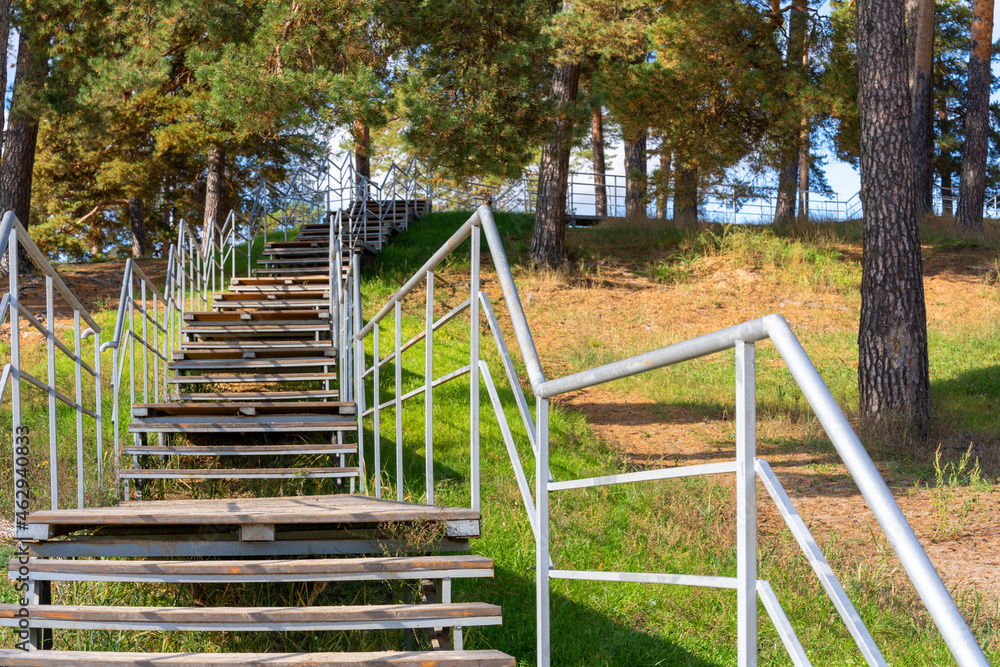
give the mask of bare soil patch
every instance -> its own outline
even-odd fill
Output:
[[[804,287],[777,282],[769,275],[732,266],[724,257],[701,262],[689,280],[677,285],[659,285],[638,274],[638,264],[614,261],[586,267],[590,276],[528,274],[519,278],[522,299],[548,378],[572,372],[572,356],[588,345],[599,345],[631,354],[638,340],[648,350],[770,313],[781,313],[800,334],[857,330],[860,300],[856,293],[816,292]],[[877,461],[886,481],[946,584],[953,588],[973,587],[996,604],[1000,603],[1000,495],[994,470],[986,489],[959,488],[945,495],[916,481],[892,461]],[[560,397],[560,405],[585,414],[594,432],[639,467],[686,465],[733,459],[733,423],[724,416],[709,417],[689,408],[659,404],[647,396],[609,386]],[[815,425],[776,420],[760,425],[758,456],[768,459],[820,543],[832,533],[863,557],[875,557],[885,544],[872,516],[835,452],[808,446],[773,445],[817,435]],[[925,287],[929,322],[941,329],[1000,317],[1000,300],[983,272],[968,267],[991,262],[983,249],[936,249],[925,254]],[[761,490],[761,525],[766,530],[778,530],[782,520]],[[844,351],[842,363],[856,369],[856,352]],[[976,445],[996,449],[1000,444],[999,434]],[[491,293],[498,294],[498,286],[486,284]]]

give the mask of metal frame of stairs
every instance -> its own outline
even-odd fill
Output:
[[[15,482],[18,540],[30,547],[10,563],[10,577],[25,580],[23,605],[0,605],[0,625],[24,629],[28,651],[0,651],[4,665],[232,664],[347,665],[514,665],[513,659],[497,652],[464,651],[462,628],[501,623],[499,607],[451,600],[451,578],[492,574],[491,561],[444,554],[465,551],[480,532],[479,424],[483,388],[498,422],[533,534],[536,552],[537,665],[549,667],[552,647],[549,589],[552,578],[697,586],[734,589],[740,666],[757,665],[758,600],[762,603],[796,666],[810,663],[770,584],[757,576],[756,482],[768,491],[870,666],[887,664],[768,463],[755,455],[756,344],[767,339],[774,344],[848,468],[960,666],[987,665],[984,655],[863,447],[786,322],[776,314],[553,381],[544,376],[490,206],[482,206],[366,323],[362,315],[360,258],[437,201],[414,164],[391,170],[379,185],[357,177],[347,161],[304,166],[283,187],[263,182],[246,217],[234,213],[203,240],[183,224],[169,253],[168,282],[162,294],[133,262],[127,265],[114,335],[102,345],[99,329],[9,212],[0,223],[0,245],[15,268],[19,244],[47,278],[47,313],[43,323],[20,303],[16,267],[3,303],[11,318],[11,360],[0,377],[0,399],[8,382],[12,388]],[[556,481],[549,470],[549,401],[554,396],[733,349],[737,426],[733,462]],[[717,577],[664,573],[565,570],[556,567],[549,545],[549,495],[566,490],[708,474],[735,475],[737,492],[737,576]],[[247,582],[260,581],[355,581],[359,579],[422,581],[423,604],[382,607],[315,607],[238,609],[78,607],[51,604],[51,581]],[[368,654],[84,654],[51,650],[53,630],[97,628],[165,631],[188,629],[243,631],[429,629],[436,651]],[[23,426],[21,388],[27,382],[49,394],[49,424],[55,424],[57,401],[71,406],[77,426],[77,508],[59,500],[55,427],[51,427],[51,509],[30,508],[29,437]],[[434,389],[467,374],[470,381],[469,508],[434,505]],[[218,477],[243,480],[266,476],[334,478],[363,492],[290,497],[165,500],[142,499],[150,479]],[[401,406],[419,394],[425,401],[424,461],[425,504],[383,498],[391,482],[402,492]],[[50,370],[57,351],[74,366],[75,397],[58,390],[54,369],[46,383],[28,374],[17,341],[22,319],[46,336]],[[534,498],[479,338],[485,318],[535,461]],[[242,457],[255,453],[336,457],[337,466],[146,468],[141,463],[169,455],[203,463],[211,456]],[[469,298],[437,318],[435,307],[435,268],[471,238]],[[535,403],[533,415],[479,271],[482,250],[490,253]],[[434,332],[469,315],[470,363],[441,373],[434,366]],[[329,440],[316,442],[225,443],[179,442],[190,435],[263,432],[303,433],[311,424]],[[114,477],[108,473],[102,437],[101,351],[112,350]],[[435,521],[443,530],[415,555],[385,525]],[[401,303],[419,291],[426,294],[425,330],[409,340],[401,338]],[[424,386],[402,394],[401,358],[423,341]],[[381,412],[396,411],[396,476],[391,480],[381,453]],[[51,304],[57,291],[74,310],[74,348],[60,341]],[[387,402],[380,395],[382,368],[393,364],[395,392]],[[84,407],[83,375],[95,380],[95,410]],[[393,331],[392,353],[380,358],[382,328]],[[120,481],[123,502],[107,507],[99,491],[116,495]],[[82,341],[93,338],[94,366],[87,364]],[[135,443],[123,447],[119,437],[128,423]],[[237,256],[247,258],[247,277],[237,276]],[[92,419],[96,437],[88,441],[83,420]],[[367,422],[374,437],[367,455],[364,437]],[[379,351],[368,366],[366,344]],[[129,410],[119,407],[127,386]],[[133,479],[141,499],[130,500]],[[328,269],[317,271],[325,252]],[[466,200],[483,190],[469,187]],[[231,290],[218,290],[228,276]]]
[[[416,181],[402,172],[381,184],[353,183],[346,191],[358,200],[343,208],[329,182],[317,187],[315,172],[300,171],[283,187],[263,183],[248,217],[234,213],[203,240],[182,223],[169,251],[166,287],[161,291],[132,260],[126,264],[114,333],[102,346],[100,327],[75,298],[11,212],[0,222],[0,251],[15,257],[23,246],[48,283],[48,314],[40,321],[20,302],[16,261],[0,312],[11,315],[12,354],[0,380],[0,399],[11,384],[14,426],[21,450],[15,449],[19,555],[9,563],[9,575],[23,587],[21,605],[0,605],[0,625],[17,629],[18,649],[0,650],[0,665],[286,664],[291,665],[483,665],[513,667],[513,659],[495,651],[464,651],[463,629],[501,623],[499,606],[452,600],[451,579],[492,576],[492,560],[462,553],[480,533],[479,511],[383,500],[353,493],[359,480],[364,487],[355,407],[339,372],[349,357],[337,346],[342,309],[354,303],[348,267],[360,253],[378,251],[388,237],[430,209],[428,199],[401,195],[415,193]],[[52,582],[147,582],[151,584],[296,582],[409,581],[420,589],[421,604],[268,608],[108,607],[52,604]],[[390,651],[378,653],[169,654],[54,651],[53,634],[69,629],[254,632],[402,630],[428,632],[434,651]],[[151,500],[151,482],[187,479],[189,484],[211,479],[238,484],[272,479],[319,484],[324,496]],[[49,393],[50,452],[46,459],[29,450],[21,396],[25,382]],[[63,401],[77,413],[76,507],[59,495],[65,472],[55,430],[63,427],[54,402]],[[39,330],[48,342],[49,382],[30,376],[19,342],[24,320]],[[74,311],[76,348],[63,344],[53,310],[53,295],[61,296]],[[38,508],[29,485],[39,463],[52,471],[49,509]],[[75,398],[62,393],[53,367],[60,352],[75,366]],[[414,545],[397,535],[398,526],[429,524],[442,527],[429,542]],[[111,419],[103,418],[101,356],[112,353]],[[95,408],[86,407],[80,378],[90,372]],[[85,361],[81,342],[93,337],[94,366]],[[110,425],[114,448],[106,452],[101,435]],[[248,277],[235,275],[240,254],[246,257]],[[276,228],[285,234],[280,242],[265,237]]]

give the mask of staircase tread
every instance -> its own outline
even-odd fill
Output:
[[[122,450],[124,455],[222,456],[255,455],[288,455],[311,454],[352,454],[357,452],[357,446],[353,444],[320,444],[272,445],[214,445],[210,446],[192,445],[143,445],[125,446]]]
[[[340,524],[402,522],[417,520],[480,520],[480,511],[467,508],[436,506],[394,501],[355,494],[251,498],[127,501],[112,507],[96,507],[76,509],[42,510],[28,514],[27,524],[76,525],[169,525],[173,524],[190,525],[193,519],[200,524],[217,524],[230,525],[248,523],[300,524]]]
[[[298,391],[257,391],[237,392],[167,393],[164,397],[169,400],[186,401],[197,401],[201,400],[210,401],[227,399],[240,400],[252,400],[263,399],[275,401],[288,400],[292,401],[313,398],[321,398],[325,397],[334,398],[339,397],[339,390],[302,390]]]
[[[41,573],[86,574],[185,575],[195,576],[234,573],[246,576],[283,574],[288,575],[347,575],[371,573],[403,573],[438,572],[448,570],[478,572],[493,569],[493,559],[475,555],[450,556],[293,559],[269,560],[228,560],[222,561],[196,560],[75,560],[30,558],[28,566],[34,576]],[[10,559],[8,566],[10,573],[16,573],[23,564],[17,559]]]
[[[119,478],[138,479],[148,478],[163,479],[183,478],[226,479],[253,478],[264,479],[342,477],[353,477],[358,475],[358,468],[354,467],[338,468],[329,467],[323,468],[229,468],[225,469],[211,468],[188,468],[184,469],[162,468],[124,469],[119,472]]]
[[[167,377],[168,384],[223,384],[269,382],[289,382],[334,380],[338,377],[336,373],[260,373],[256,374],[216,374],[181,376],[177,377]]]
[[[193,667],[241,666],[246,667],[515,667],[514,658],[498,651],[463,651],[324,653],[134,653],[67,651],[35,651],[27,652],[15,649],[0,649],[0,664],[10,667],[45,667],[49,665],[72,667],[100,667],[104,665],[140,667],[174,666]]]
[[[33,605],[30,609],[32,627],[56,626],[137,628],[175,624],[182,626],[173,629],[226,627],[253,630],[260,626],[288,625],[315,628],[337,629],[341,625],[368,627],[398,627],[403,623],[416,624],[420,627],[437,627],[454,622],[464,625],[497,624],[502,616],[500,607],[488,603],[469,602],[465,603],[435,604],[363,605],[284,607],[169,607],[58,605]],[[0,625],[16,624],[21,606],[13,604],[0,605]]]

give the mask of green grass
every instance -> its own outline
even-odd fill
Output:
[[[735,576],[735,502],[730,488],[707,477],[552,494],[552,556],[556,568],[690,573]],[[553,662],[560,665],[730,665],[736,662],[735,592],[648,585],[554,581],[552,586]],[[517,656],[519,665],[535,664],[534,542],[494,414],[487,406],[481,411],[483,537],[473,543],[474,551],[494,558],[497,567],[493,580],[456,580],[455,600],[495,602],[503,607],[503,627],[467,630],[467,648],[495,648]],[[828,533],[816,536],[891,665],[951,665],[946,649],[883,543],[875,556],[860,563]],[[164,586],[64,584],[56,588],[57,599],[82,604],[227,605],[356,604],[406,599],[413,592],[402,587],[373,584],[273,586]],[[789,267],[789,277],[810,266],[834,277],[825,287],[840,291],[840,280],[853,280],[851,269],[839,274],[835,243],[813,247],[804,239],[782,251],[780,236],[752,238],[730,231],[697,242],[697,232],[594,230],[606,236],[572,247],[574,259],[598,256],[611,248],[629,257],[643,244],[655,252],[688,252],[692,262],[721,253],[741,252],[764,268]],[[860,665],[864,663],[787,530],[762,530],[760,538],[761,577],[770,580],[815,664]],[[403,633],[305,633],[255,635],[191,633],[57,632],[61,647],[117,650],[367,650],[404,647]],[[997,330],[986,325],[958,336],[932,332],[935,401],[968,429],[991,429],[1000,388],[982,359],[997,358]],[[469,381],[465,376],[434,391],[434,462],[436,502],[469,505]],[[363,294],[367,318],[469,217],[464,212],[429,215],[391,243],[380,256],[365,260]],[[615,389],[639,391],[663,403],[687,405],[709,415],[732,415],[732,356],[719,355],[624,383]],[[628,461],[596,437],[579,414],[555,408],[552,417],[551,469],[557,480],[627,471]],[[811,419],[788,373],[779,368],[771,348],[759,346],[760,415]],[[404,489],[409,499],[422,500],[424,485],[424,401],[417,396],[404,407]],[[468,363],[469,320],[460,317],[434,334],[435,368],[438,376]],[[498,386],[529,483],[533,486],[534,460],[486,328],[483,354]],[[983,599],[966,593],[960,601],[991,660],[1000,661],[1000,614]],[[460,279],[468,264],[468,241],[454,253],[437,281],[438,317],[468,296],[468,283]],[[814,359],[838,400],[850,410],[856,402],[853,369],[829,353]],[[511,261],[525,261],[532,220],[526,215],[496,215]],[[380,434],[385,495],[393,497],[396,477],[394,412],[383,410]],[[761,665],[791,664],[761,607]],[[424,347],[421,342],[403,356],[403,393],[423,384]],[[404,302],[403,340],[423,329],[424,297],[420,287]],[[581,368],[617,358],[622,350],[595,344],[569,354],[573,366]],[[823,350],[855,348],[849,332],[824,332],[811,339]],[[391,363],[382,370],[379,400],[388,401],[395,391]],[[372,421],[368,418],[364,435],[369,470],[374,470]],[[393,329],[390,318],[382,329],[380,357],[389,352]],[[73,440],[61,434],[60,451],[71,463]],[[983,346],[985,357],[969,358],[967,345]],[[9,603],[13,588],[0,583],[0,598]],[[514,266],[521,277],[531,270]]]

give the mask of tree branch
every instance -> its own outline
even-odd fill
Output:
[[[97,203],[91,211],[76,221],[75,226],[79,226],[81,225],[105,207],[110,206],[123,205],[127,206],[129,202],[123,198],[118,200],[103,200]]]

